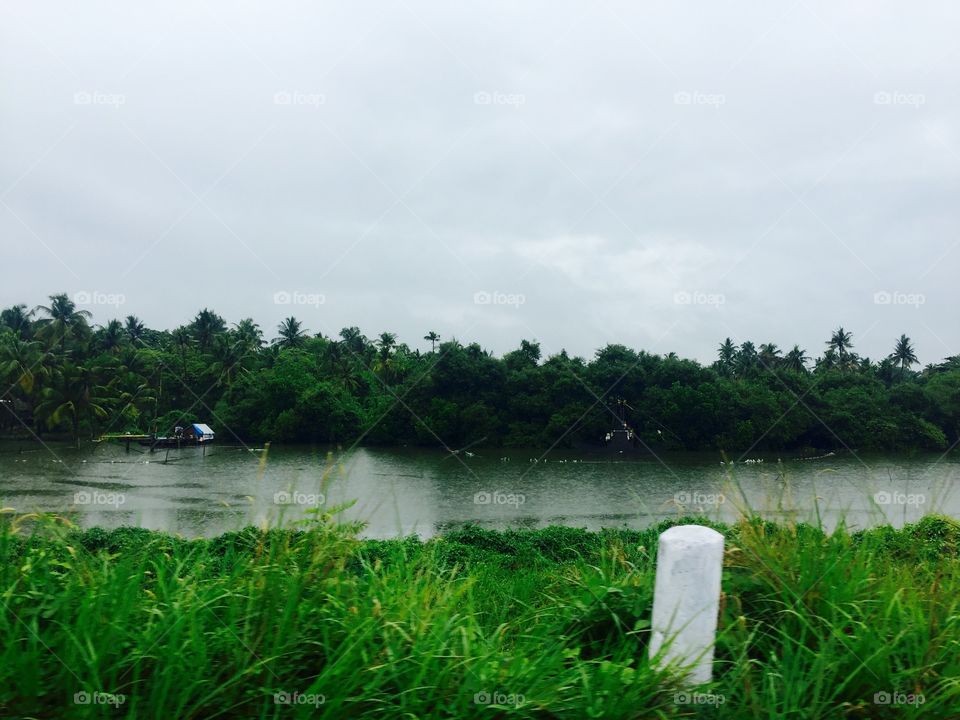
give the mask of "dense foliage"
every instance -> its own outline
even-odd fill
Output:
[[[877,362],[856,355],[852,333],[838,328],[814,362],[799,346],[785,353],[772,344],[723,342],[711,367],[670,355],[660,356],[614,344],[600,349],[590,361],[562,353],[542,359],[538,343],[523,341],[518,349],[497,359],[479,345],[441,339],[433,330],[424,337],[431,349],[421,352],[384,333],[371,341],[353,326],[333,338],[310,335],[296,318],[285,319],[272,343],[250,318],[230,326],[214,312],[203,308],[189,324],[167,332],[148,329],[134,315],[96,328],[65,294],[32,311],[19,304],[0,313],[0,432],[7,434],[69,433],[76,441],[109,432],[169,432],[175,424],[200,420],[212,424],[221,437],[278,441],[439,445],[456,448],[474,444],[552,447],[556,444],[598,443],[614,423],[618,398],[629,404],[628,421],[645,443],[661,449],[793,449],[946,448],[960,438],[960,356],[915,372],[916,355],[906,335],[897,340],[889,357]]]
[[[0,716],[42,718],[553,718],[884,719],[947,720],[960,706],[960,524],[935,516],[898,531],[886,526],[857,534],[744,519],[734,526],[714,525],[727,537],[714,681],[693,694],[650,666],[647,655],[658,533],[681,518],[644,531],[611,530],[598,533],[556,527],[535,531],[495,532],[471,527],[431,540],[363,541],[321,517],[302,530],[250,529],[208,540],[187,540],[138,528],[78,532],[61,520],[6,517],[0,538]]]

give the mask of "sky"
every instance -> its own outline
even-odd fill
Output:
[[[20,3],[3,0],[0,39],[0,306],[43,304],[52,293],[66,292],[99,323],[134,313],[153,328],[174,328],[208,306],[233,323],[252,316],[272,339],[280,319],[293,314],[311,331],[331,335],[353,324],[370,336],[389,330],[415,348],[428,330],[503,353],[535,338],[547,355],[561,350],[587,357],[609,342],[711,362],[723,338],[800,346],[816,356],[837,325],[853,332],[854,350],[878,360],[903,332],[911,337],[923,365],[959,353],[960,208],[960,6],[954,3],[830,2],[738,3],[517,2],[248,3],[244,2]]]

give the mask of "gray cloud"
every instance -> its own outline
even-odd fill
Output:
[[[219,2],[79,8],[66,3],[9,7],[1,29],[0,238],[5,268],[0,303],[37,302],[60,290],[124,295],[119,314],[136,313],[154,327],[172,327],[209,305],[233,321],[253,315],[268,331],[291,312],[325,335],[355,323],[371,334],[390,329],[414,345],[428,328],[503,352],[525,337],[584,356],[609,341],[711,360],[722,337],[802,345],[815,354],[838,323],[854,331],[857,350],[875,358],[886,354],[901,331],[913,337],[923,363],[957,353],[958,184],[960,153],[955,41],[960,9],[948,3],[847,5],[811,2],[725,6],[569,3],[489,4],[471,9],[432,2],[326,8],[298,3],[246,6]],[[277,291],[324,296],[324,303],[275,305]],[[119,313],[110,305],[94,305],[97,322]],[[524,302],[475,302],[479,292]]]

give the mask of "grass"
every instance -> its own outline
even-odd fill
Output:
[[[649,666],[646,658],[658,533],[681,519],[642,531],[588,531],[556,527],[535,531],[495,532],[469,527],[426,542],[359,540],[355,528],[337,526],[325,516],[296,531],[248,529],[209,540],[189,540],[140,529],[79,531],[62,518],[3,516],[0,532],[0,717],[65,718],[597,718],[959,718],[960,706],[960,523],[934,515],[901,530],[884,527],[859,533],[745,519],[730,527],[699,519],[725,533],[726,553],[714,683],[695,696]],[[884,704],[884,696],[914,704]]]

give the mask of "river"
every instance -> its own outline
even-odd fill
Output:
[[[960,457],[953,455],[885,456],[835,456],[813,461],[763,456],[763,462],[723,464],[719,454],[673,454],[632,459],[590,455],[574,451],[555,451],[536,463],[542,453],[534,450],[479,450],[473,455],[409,448],[359,448],[346,452],[304,447],[227,447],[148,453],[109,443],[78,451],[61,445],[0,444],[0,506],[22,513],[38,511],[69,514],[80,527],[136,525],[192,536],[211,536],[252,524],[289,524],[349,501],[356,502],[337,516],[366,523],[365,536],[383,538],[416,533],[424,538],[470,522],[488,528],[532,528],[556,524],[593,529],[604,527],[641,528],[666,517],[695,513],[729,521],[749,507],[774,520],[822,521],[831,528],[841,520],[857,528],[888,522],[898,526],[934,512],[960,517],[960,494],[954,491],[959,478]]]

